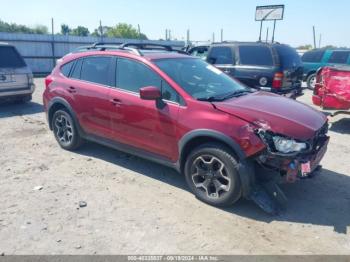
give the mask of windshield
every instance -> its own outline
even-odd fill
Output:
[[[202,100],[215,100],[212,98],[219,98],[216,100],[219,100],[235,93],[249,92],[244,86],[231,78],[215,67],[199,59],[179,58],[177,59],[164,59],[156,61],[155,64],[185,90],[188,94],[197,99]]]

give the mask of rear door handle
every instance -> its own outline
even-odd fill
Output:
[[[76,93],[76,89],[77,88],[70,86],[68,90],[69,93]]]
[[[110,100],[112,104],[116,106],[120,106],[122,103],[122,101],[120,99],[114,98]]]

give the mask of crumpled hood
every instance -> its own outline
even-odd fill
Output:
[[[270,93],[264,92],[258,92],[236,98],[235,98],[222,102],[215,102],[213,103],[217,109],[238,117],[267,130],[296,139],[305,140],[312,138],[319,129],[324,125],[327,120],[326,116],[322,113],[304,104],[291,99]]]

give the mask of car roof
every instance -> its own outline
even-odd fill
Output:
[[[68,62],[80,58],[88,56],[99,56],[101,55],[120,56],[128,58],[131,58],[142,61],[144,59],[149,61],[153,61],[163,59],[187,58],[190,59],[198,59],[192,56],[175,52],[169,52],[161,50],[155,51],[157,50],[143,50],[141,55],[136,54],[127,50],[122,50],[114,49],[108,50],[101,51],[103,50],[89,50],[76,53],[71,53],[63,57],[62,60],[64,62]]]
[[[270,43],[272,42],[258,42],[260,41],[254,42],[249,42],[231,41],[223,41],[225,42],[221,42],[213,43],[212,46],[228,46],[245,45],[263,45],[268,46],[285,45],[278,42]]]

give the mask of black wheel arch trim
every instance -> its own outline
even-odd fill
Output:
[[[81,127],[78,120],[77,116],[69,102],[63,98],[59,97],[55,97],[48,103],[47,116],[48,124],[51,131],[52,129],[52,119],[50,118],[52,107],[58,104],[59,104],[65,107],[69,112],[72,117],[80,135],[84,137],[85,133]]]
[[[240,146],[233,139],[226,135],[220,132],[214,130],[206,129],[197,129],[199,130],[194,130],[189,132],[183,136],[180,140],[178,144],[179,148],[179,160],[182,161],[183,150],[187,144],[188,143],[192,140],[199,137],[210,137],[214,139],[218,140],[228,145],[237,155],[239,159],[240,160],[245,159],[246,155]]]
[[[226,135],[220,132],[214,130],[206,129],[201,129],[192,131],[186,134],[180,139],[179,144],[179,160],[178,164],[180,166],[184,159],[182,159],[184,154],[183,150],[187,144],[192,140],[198,137],[210,137],[217,140],[222,142],[229,146],[234,152],[237,155],[239,163],[238,164],[238,171],[241,182],[242,190],[242,197],[249,198],[253,187],[255,183],[255,179],[254,164],[252,160],[248,158],[243,150],[238,143],[236,143],[233,139]]]

